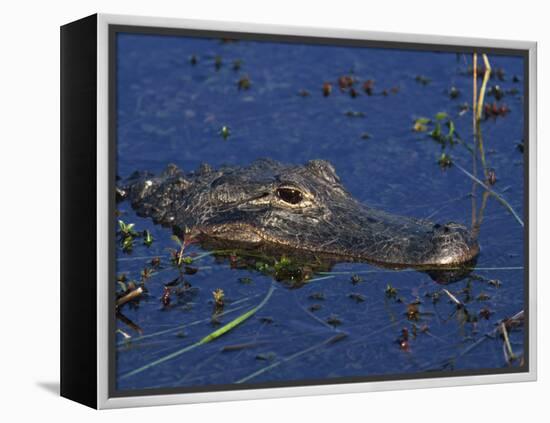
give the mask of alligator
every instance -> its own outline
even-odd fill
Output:
[[[152,218],[155,223],[171,227],[177,233],[186,233],[194,238],[259,248],[266,246],[328,256],[341,261],[360,261],[393,268],[405,267],[435,269],[459,267],[476,260],[480,249],[477,240],[465,226],[454,222],[440,223],[392,214],[360,203],[345,189],[330,162],[323,160],[312,160],[303,165],[291,165],[268,159],[259,159],[245,167],[227,166],[215,169],[205,163],[197,170],[187,174],[174,165],[169,165],[159,176],[146,172],[136,172],[117,187],[117,199],[128,199],[139,216]]]

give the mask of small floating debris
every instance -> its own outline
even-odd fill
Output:
[[[231,130],[228,126],[224,125],[225,126],[222,126],[219,132],[219,133],[223,138],[225,141],[231,134]]]
[[[459,89],[457,87],[453,86],[449,89],[448,94],[451,99],[455,99],[459,97],[461,93]]]
[[[501,117],[506,116],[509,112],[510,110],[507,105],[503,104],[499,106],[496,102],[491,103],[493,104],[485,104],[484,107],[484,113],[485,119],[492,118]]]
[[[326,82],[323,84],[322,91],[324,96],[327,97],[332,93],[332,84],[328,82]]]
[[[361,135],[361,139],[366,140],[370,139],[372,138],[371,134],[367,132],[363,132]]]
[[[374,87],[375,81],[370,79],[363,83],[363,89],[368,96],[372,96],[374,92]]]
[[[487,183],[492,186],[496,184],[497,180],[496,174],[495,170],[491,168],[492,169],[488,169],[487,174]]]
[[[142,295],[144,291],[142,287],[141,286],[131,290],[117,299],[115,304],[117,308],[118,308],[125,304],[138,298]]]
[[[309,311],[314,312],[319,310],[323,307],[321,306],[323,305],[315,303],[317,304],[313,304],[310,306],[308,308]]]
[[[414,80],[424,86],[428,85],[431,81],[431,79],[425,76],[421,75],[417,75]]]
[[[446,153],[442,153],[437,162],[441,168],[445,170],[453,165],[451,157],[447,154]]]
[[[351,276],[351,281],[353,285],[356,285],[362,282],[363,282],[363,277],[357,274],[355,274]]]
[[[218,288],[212,292],[212,294],[216,308],[223,308],[225,304],[225,294],[223,290],[224,289]]]
[[[505,96],[505,93],[503,89],[498,85],[493,85],[495,86],[490,87],[488,91],[487,90],[487,95],[495,97],[496,100],[499,101]]]
[[[365,301],[366,301],[366,297],[363,295],[359,293],[350,293],[348,296],[349,298],[353,300],[357,303],[361,303]]]
[[[399,345],[401,350],[408,352],[410,351],[409,338],[409,333],[408,329],[405,327],[401,330],[401,335],[398,337],[397,342]]]
[[[519,152],[523,154],[524,152],[524,141],[522,140],[521,142],[517,143],[516,144],[516,148]]]
[[[310,96],[310,92],[308,90],[302,89],[298,91],[298,95],[301,97],[308,97]]]
[[[251,85],[251,81],[247,74],[240,79],[239,80],[237,84],[239,90],[246,90],[250,89]]]
[[[486,320],[489,320],[491,316],[494,312],[487,308],[484,308],[480,310],[478,314],[480,318],[482,318]]]
[[[345,114],[346,116],[354,118],[364,117],[366,116],[364,112],[358,111],[353,111],[349,110],[351,111],[346,111]]]
[[[427,125],[431,123],[431,119],[424,117],[420,117],[415,120],[413,126],[413,131],[418,132],[426,132],[428,129]]]
[[[334,326],[338,326],[342,324],[342,320],[337,316],[333,314],[331,314],[326,320],[329,325]]]
[[[239,59],[237,59],[233,61],[232,65],[232,69],[235,71],[239,71],[241,69],[242,65],[242,61]]]
[[[491,297],[487,294],[485,293],[481,293],[477,296],[476,300],[479,301],[486,301],[490,300]]]
[[[150,247],[151,246],[153,242],[153,238],[149,230],[145,230],[144,233],[144,238],[143,243],[148,247]]]
[[[353,87],[355,80],[352,76],[346,75],[342,75],[344,76],[340,76],[338,80],[338,84],[341,90],[344,91],[349,88]]]
[[[192,55],[189,59],[189,63],[194,66],[197,65],[198,61],[198,57],[196,55]]]
[[[171,289],[167,286],[165,286],[161,298],[161,303],[162,303],[164,307],[168,307],[170,305],[171,301]]]
[[[387,284],[386,288],[385,289],[385,294],[387,298],[396,298],[399,291],[390,284]]]
[[[496,279],[491,279],[493,280],[489,280],[488,283],[489,285],[495,288],[500,288],[502,284],[502,282],[500,280]]]
[[[470,110],[470,106],[467,102],[460,104],[459,109],[459,113],[458,111],[459,116],[462,116]]]
[[[413,321],[418,321],[419,319],[420,312],[419,311],[418,304],[416,303],[411,303],[407,305],[406,315],[408,320]]]

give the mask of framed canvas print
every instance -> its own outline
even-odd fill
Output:
[[[536,72],[536,44],[532,42],[474,39],[108,15],[97,14],[61,27],[61,373],[61,395],[92,407],[101,408],[490,383],[528,381],[536,379]]]

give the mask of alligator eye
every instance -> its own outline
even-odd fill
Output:
[[[276,191],[277,196],[283,201],[287,203],[295,205],[296,204],[300,203],[303,199],[303,194],[298,190],[290,188],[278,188]]]

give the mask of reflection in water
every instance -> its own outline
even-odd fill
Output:
[[[321,275],[330,275],[333,268],[336,264],[351,261],[343,257],[333,255],[316,253],[270,245],[252,246],[242,243],[216,241],[211,239],[201,241],[201,247],[207,250],[212,251],[218,262],[228,262],[232,269],[243,269],[256,271],[269,276],[291,288],[301,287],[314,277]],[[465,278],[475,269],[477,258],[460,266],[418,267],[413,269],[426,274],[436,283],[445,284],[456,282]],[[410,267],[385,266],[379,263],[366,262],[372,265],[383,269],[399,271]]]

